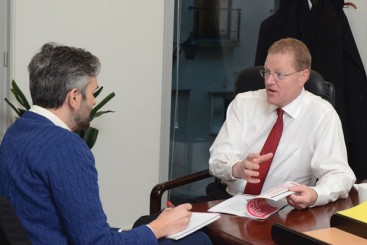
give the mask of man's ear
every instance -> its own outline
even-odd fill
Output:
[[[310,74],[310,70],[308,69],[304,69],[306,70],[301,71],[301,78],[302,86],[304,86],[304,84],[308,81]]]
[[[68,103],[71,108],[76,109],[78,108],[80,104],[81,94],[78,90],[79,89],[74,88],[67,94],[66,99]]]

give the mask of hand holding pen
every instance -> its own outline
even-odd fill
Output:
[[[175,207],[172,203],[172,202],[168,200],[167,203],[167,208],[174,208]]]
[[[190,219],[192,215],[190,211],[193,206],[189,203],[182,204],[176,207],[169,201],[167,201],[167,206],[157,218],[149,224],[158,239],[162,237],[179,232],[186,228]]]

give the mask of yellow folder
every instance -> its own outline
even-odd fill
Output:
[[[339,211],[337,213],[351,218],[362,222],[367,223],[367,201],[351,208],[345,210]]]

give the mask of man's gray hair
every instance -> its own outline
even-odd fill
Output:
[[[91,77],[95,77],[99,74],[100,68],[100,62],[98,58],[86,50],[78,48],[65,46],[60,46],[54,43],[45,43],[42,47],[40,52],[33,57],[28,67],[30,82],[30,91],[33,103],[44,108],[51,108],[56,109],[62,106],[68,93],[74,88],[78,89],[83,96],[85,96],[85,90],[89,82]]]

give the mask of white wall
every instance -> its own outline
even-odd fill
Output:
[[[105,115],[93,121],[91,125],[100,129],[99,139],[93,149],[99,174],[100,195],[111,226],[129,227],[140,215],[149,213],[149,197],[151,188],[161,180],[167,178],[169,127],[169,106],[170,93],[173,11],[173,1],[157,0],[77,0],[13,0],[11,8],[11,54],[13,58],[10,78],[16,80],[29,98],[27,66],[31,58],[45,42],[55,42],[67,45],[85,48],[100,58],[102,67],[98,80],[100,86],[104,86],[104,92],[99,98],[114,90],[116,96],[105,109],[115,110],[115,113]]]
[[[4,99],[9,97],[9,83],[5,81],[9,81],[8,74],[8,42],[9,38],[8,27],[8,1],[2,0],[0,2],[0,61],[0,143],[4,133],[8,126],[12,122],[10,114],[11,110],[9,106],[6,103]]]
[[[367,15],[366,17],[367,1],[365,0],[355,0],[351,2],[356,5],[356,10],[352,7],[344,8],[344,11],[347,17],[357,46],[364,66],[365,70],[367,70],[367,48],[366,44],[367,40],[367,31],[366,33],[367,25]]]

